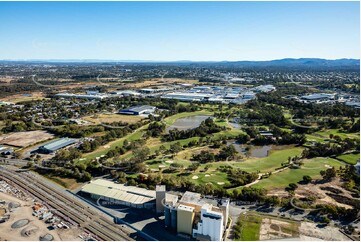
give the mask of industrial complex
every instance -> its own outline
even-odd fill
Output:
[[[218,241],[223,240],[225,231],[228,225],[229,209],[229,199],[221,199],[214,204],[216,200],[211,200],[202,198],[201,194],[192,192],[185,192],[179,201],[164,201],[165,226],[169,229],[177,232],[178,235],[188,238],[194,238],[198,240],[207,240]]]
[[[225,232],[229,224],[228,220],[229,214],[229,199],[214,200],[202,198],[201,194],[187,191],[181,197],[167,192],[165,185],[156,185],[156,191],[132,186],[128,186],[103,179],[97,179],[83,186],[79,193],[83,196],[91,198],[98,201],[101,200],[109,203],[113,205],[121,205],[139,209],[147,209],[155,211],[159,215],[164,215],[164,224],[165,228],[175,233],[182,238],[189,239],[220,241],[224,239]]]
[[[145,88],[137,90],[129,90],[113,91],[109,93],[103,93],[87,91],[85,94],[59,93],[55,95],[56,97],[67,98],[76,98],[94,100],[101,100],[105,98],[120,97],[132,96],[133,97],[159,97],[165,99],[174,99],[182,101],[198,101],[211,102],[234,103],[241,104],[253,99],[256,97],[256,93],[261,92],[270,92],[275,90],[274,85],[263,85],[251,88],[226,86],[210,86],[206,85],[202,86],[184,85],[172,85],[167,87],[149,88]],[[133,107],[119,111],[120,113],[137,115],[137,109],[142,108],[143,107]],[[145,108],[149,110],[149,107]]]

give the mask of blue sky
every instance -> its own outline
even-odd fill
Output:
[[[128,60],[161,60],[165,61],[180,60],[266,60],[284,58],[318,57],[331,59],[342,58],[360,58],[360,9],[359,2],[0,2],[0,59],[105,59]]]

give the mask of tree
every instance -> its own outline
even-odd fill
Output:
[[[309,175],[305,175],[304,177],[303,175],[303,182],[305,182],[307,184],[311,182],[312,180],[312,179]]]
[[[335,168],[333,167],[331,168],[330,168],[325,171],[320,171],[320,173],[324,180],[332,180],[335,176],[336,178],[337,173]]]
[[[175,155],[182,150],[182,147],[179,142],[175,143],[170,145],[170,149],[169,149],[172,154]]]
[[[228,145],[230,146],[225,146],[225,147],[221,149],[220,153],[217,155],[217,159],[220,160],[232,159],[237,153],[237,152],[234,146],[232,145]]]
[[[84,172],[83,176],[82,177],[82,181],[86,182],[91,180],[92,178],[91,174],[88,172]]]
[[[290,183],[286,189],[288,191],[294,191],[298,188],[297,184],[293,183]]]
[[[194,171],[198,169],[200,165],[201,164],[197,162],[193,162],[188,168],[190,171]]]
[[[150,149],[147,147],[143,147],[145,148],[139,148],[133,151],[133,155],[132,159],[135,163],[139,163],[143,162],[147,159],[149,154],[150,154]]]

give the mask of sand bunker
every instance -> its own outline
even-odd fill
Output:
[[[19,220],[15,222],[11,225],[11,228],[15,229],[16,228],[20,228],[26,225],[30,222],[28,219],[22,219],[20,220]]]
[[[218,185],[224,185],[226,183],[222,182],[217,182]]]
[[[193,180],[200,178],[197,176],[193,176],[192,179],[195,179]]]
[[[164,165],[160,165],[157,167],[162,168],[167,167]]]
[[[164,161],[169,164],[171,164],[175,162],[172,160],[166,160],[168,161]]]
[[[205,177],[209,177],[211,175],[207,174],[206,173]]]

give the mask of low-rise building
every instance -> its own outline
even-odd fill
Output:
[[[134,106],[124,109],[120,110],[119,113],[119,114],[134,115],[151,114],[155,112],[156,111],[156,107],[147,105],[143,105],[139,106]]]
[[[77,139],[67,138],[61,138],[47,143],[43,145],[38,148],[38,152],[48,154],[53,153],[61,149],[73,144],[77,143],[78,141]]]

